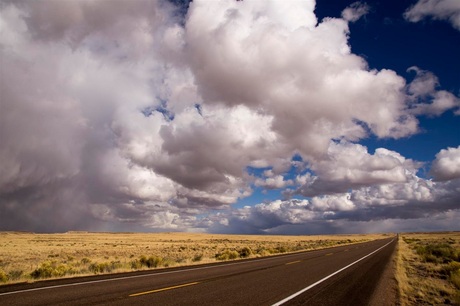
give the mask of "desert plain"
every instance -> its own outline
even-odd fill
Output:
[[[230,235],[191,233],[107,233],[73,232],[50,234],[27,233],[17,232],[0,232],[0,284],[27,281],[33,281],[48,278],[70,277],[82,275],[133,271],[137,270],[178,266],[274,255],[282,253],[317,249],[361,242],[386,237],[390,234],[356,235],[293,236],[247,235]]]
[[[128,233],[72,232],[51,234],[16,232],[0,232],[0,285],[22,282],[32,282],[44,279],[81,276],[182,266],[275,255],[284,253],[306,251],[385,238],[397,235],[392,233],[343,235],[301,235],[297,236],[279,235],[237,235],[171,232],[167,233]],[[460,232],[437,232],[432,233],[401,233],[397,236],[398,246],[392,262],[393,280],[398,293],[399,305],[460,305]]]

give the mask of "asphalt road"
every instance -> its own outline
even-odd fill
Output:
[[[370,242],[314,251],[271,257],[221,263],[217,264],[100,276],[38,282],[31,284],[19,284],[0,287],[0,305],[164,305],[339,305],[368,305],[377,283],[395,248],[396,239],[390,238]]]

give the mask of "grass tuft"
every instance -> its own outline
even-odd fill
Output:
[[[144,255],[143,255],[138,259],[134,259],[136,260],[131,261],[131,268],[137,270],[137,269],[141,269],[145,267],[148,268],[156,268],[162,266],[169,266],[170,262],[161,257],[156,256],[152,256],[148,257]]]
[[[233,260],[238,258],[239,257],[239,253],[237,251],[233,250],[226,250],[224,251],[216,254],[215,257],[218,260]]]
[[[194,262],[198,262],[202,260],[203,258],[203,254],[197,254],[193,257],[192,261]]]
[[[9,279],[7,274],[1,269],[0,270],[0,282],[7,282],[8,280]]]
[[[89,271],[90,271],[95,274],[109,273],[113,271],[122,267],[121,263],[118,261],[112,261],[112,262],[92,263],[89,266]]]
[[[460,269],[456,269],[456,270],[450,272],[450,280],[454,285],[457,289],[460,289]]]

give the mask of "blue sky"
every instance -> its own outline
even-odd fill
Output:
[[[459,230],[460,208],[460,63],[457,52],[460,48],[460,3],[446,0],[362,1],[303,0],[295,1],[152,1],[142,0],[86,1],[1,1],[0,14],[2,63],[0,129],[0,229],[48,232],[75,230],[106,231],[188,231],[222,233],[277,234],[311,234],[441,230]]]

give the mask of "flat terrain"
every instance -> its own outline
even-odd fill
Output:
[[[287,236],[229,235],[222,235],[187,233],[99,233],[73,232],[57,234],[44,234],[5,232],[0,232],[0,284],[28,281],[29,282],[42,279],[69,277],[80,275],[89,275],[189,265],[236,259],[260,257],[283,253],[319,249],[333,246],[350,244],[387,237],[388,235]]]
[[[262,258],[255,258],[238,261],[216,263],[190,267],[180,267],[127,273],[123,274],[54,280],[27,284],[14,284],[0,287],[0,304],[13,306],[28,305],[217,305],[373,305],[371,298],[386,266],[390,261],[396,245],[395,237],[314,251],[302,252]]]

